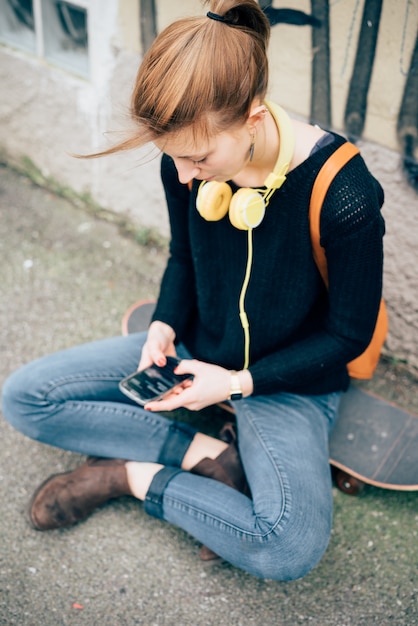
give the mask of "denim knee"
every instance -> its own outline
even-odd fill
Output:
[[[1,403],[3,416],[13,427],[30,437],[34,438],[33,427],[31,427],[31,419],[35,413],[35,396],[31,397],[28,388],[28,383],[25,384],[24,366],[11,374],[6,380],[2,388]]]
[[[14,376],[13,374],[8,377],[3,385],[1,395],[1,403],[2,413],[5,419],[11,424],[15,427],[14,421],[14,417],[17,413],[17,409],[15,407],[16,403],[16,388],[13,383]]]
[[[260,543],[253,543],[251,548],[247,547],[245,551],[245,564],[243,568],[249,573],[259,578],[275,580],[283,582],[301,579],[316,567],[322,558],[328,546],[331,530],[331,525],[327,523],[327,529],[322,528],[320,533],[309,532],[304,535],[290,531],[274,532],[267,538],[262,539]]]

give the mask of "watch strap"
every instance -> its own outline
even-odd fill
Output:
[[[228,400],[236,401],[242,399],[243,396],[240,381],[238,375],[236,371],[232,370],[231,373],[231,382],[230,391],[229,395]]]

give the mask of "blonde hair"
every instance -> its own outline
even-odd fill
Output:
[[[267,48],[270,32],[269,22],[255,0],[213,0],[208,2],[210,11],[222,17],[225,21],[214,20],[206,16],[181,19],[171,24],[159,34],[146,54],[139,68],[131,101],[131,116],[136,124],[136,131],[126,140],[95,156],[103,155],[138,147],[189,127],[196,136],[210,136],[246,120],[254,98],[264,99],[268,85],[268,71]]]

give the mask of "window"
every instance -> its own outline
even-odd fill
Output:
[[[63,0],[3,0],[0,9],[0,41],[42,57],[53,64],[84,77],[89,77],[88,32],[88,8],[89,0],[75,0],[71,2]]]
[[[0,11],[0,40],[15,47],[25,50],[32,53],[36,53],[36,41],[34,20],[33,5],[32,0],[6,0],[1,4]]]
[[[49,61],[64,68],[83,76],[88,76],[88,42],[87,19],[87,9],[66,1],[56,0],[41,0],[44,47],[44,56]]]

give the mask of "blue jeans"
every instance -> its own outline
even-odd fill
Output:
[[[309,572],[320,560],[328,544],[332,521],[332,495],[328,451],[328,437],[336,417],[340,393],[321,396],[304,396],[287,393],[250,397],[235,403],[239,450],[253,499],[219,482],[178,469],[196,430],[192,427],[144,410],[121,393],[118,387],[119,379],[136,370],[145,334],[137,334],[94,342],[50,355],[23,366],[8,378],[3,389],[3,414],[13,426],[31,438],[61,448],[89,455],[162,463],[166,466],[154,476],[144,503],[146,512],[181,527],[230,563],[258,577],[282,580],[297,579]],[[187,351],[179,345],[178,356],[188,358]]]

